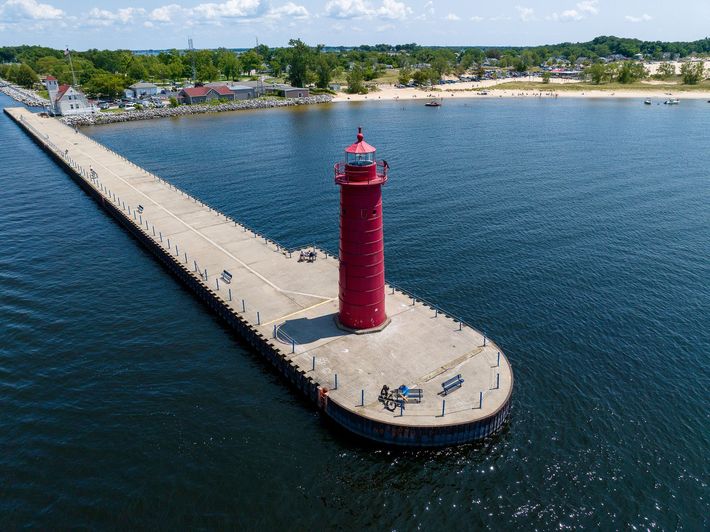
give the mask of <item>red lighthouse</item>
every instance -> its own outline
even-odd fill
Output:
[[[381,186],[387,181],[387,163],[375,161],[376,149],[365,141],[360,127],[356,142],[345,149],[346,161],[335,164],[335,183],[341,186],[340,205],[339,323],[344,327],[357,330],[376,329],[386,324],[385,299],[384,250]]]

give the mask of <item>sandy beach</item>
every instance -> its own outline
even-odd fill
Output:
[[[654,91],[654,82],[648,82],[649,88],[644,90],[634,89],[625,90],[623,89],[571,90],[567,88],[560,90],[555,86],[576,84],[578,81],[552,80],[548,85],[530,78],[512,78],[503,80],[487,80],[480,82],[470,82],[440,85],[425,89],[415,88],[396,88],[393,84],[380,85],[378,91],[363,95],[339,93],[334,97],[333,102],[343,102],[404,100],[457,99],[467,98],[471,99],[494,98],[608,98],[667,99],[671,97],[682,99],[701,99],[710,100],[710,91],[684,90],[680,84],[676,90],[659,89]],[[512,82],[539,83],[540,90],[524,90],[516,89],[508,90],[500,87]]]

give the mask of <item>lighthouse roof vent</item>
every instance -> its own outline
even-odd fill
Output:
[[[358,129],[357,141],[353,144],[346,148],[345,152],[351,154],[359,154],[374,153],[377,149],[364,141],[364,136],[362,133],[362,129],[360,126]]]

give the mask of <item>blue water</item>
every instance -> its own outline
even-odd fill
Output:
[[[313,242],[332,249],[337,247],[338,195],[331,169],[360,126],[392,168],[384,196],[387,277],[482,328],[506,350],[516,374],[512,416],[504,432],[484,443],[440,450],[400,451],[371,446],[330,425],[186,291],[86,195],[3,114],[0,118],[0,507],[3,528],[249,528],[439,529],[443,527],[508,529],[597,528],[708,529],[710,293],[710,153],[707,148],[710,105],[700,101],[668,107],[621,100],[473,100],[431,109],[416,103],[375,102],[225,114],[87,128],[86,133],[207,202],[289,246]],[[15,105],[0,94],[0,106]]]

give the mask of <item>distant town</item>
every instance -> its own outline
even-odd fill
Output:
[[[558,81],[576,82],[581,90],[588,85],[643,88],[643,82],[708,89],[706,61],[710,53],[710,40],[665,43],[613,37],[598,37],[589,42],[530,47],[425,47],[414,44],[362,46],[354,48],[310,46],[300,40],[291,40],[286,48],[270,48],[263,44],[250,49],[194,49],[190,40],[188,48],[157,51],[99,50],[73,51],[34,46],[0,47],[0,90],[28,104],[45,107],[50,114],[63,116],[90,113],[120,113],[143,109],[177,107],[185,105],[218,105],[241,100],[307,98],[314,95],[375,94],[385,88],[417,88],[427,91],[456,90],[457,84],[519,80],[543,85]]]

